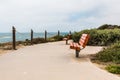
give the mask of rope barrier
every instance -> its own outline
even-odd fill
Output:
[[[25,33],[22,33],[16,30],[17,33],[23,36]]]

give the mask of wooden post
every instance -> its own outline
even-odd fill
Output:
[[[31,46],[33,43],[33,30],[31,28]]]
[[[60,35],[60,31],[58,29],[58,38]]]
[[[16,50],[16,30],[14,26],[12,28],[12,34],[13,44],[12,45],[14,50]]]
[[[70,36],[72,34],[70,30],[69,32]]]
[[[45,29],[45,43],[47,40],[47,31]]]

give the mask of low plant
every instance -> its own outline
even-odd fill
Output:
[[[109,65],[106,67],[106,71],[107,70],[112,73],[116,74],[120,74],[120,66],[118,65]]]
[[[120,29],[107,29],[101,30],[95,29],[91,29],[89,30],[85,30],[78,32],[73,33],[72,40],[73,38],[74,42],[78,42],[80,37],[81,37],[81,35],[85,33],[90,35],[90,39],[88,43],[88,45],[99,46],[107,46],[112,44],[120,40]]]
[[[63,38],[63,36],[59,35],[60,36],[56,35],[54,36],[49,38],[48,40],[51,41],[61,41]]]
[[[120,64],[120,42],[118,42],[112,45],[106,49],[103,50],[96,54],[96,59],[101,61],[104,62],[112,62],[118,64]]]

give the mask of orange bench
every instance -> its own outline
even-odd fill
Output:
[[[66,38],[63,38],[64,42],[65,40],[67,45],[68,43],[68,41],[71,37],[70,33]]]
[[[78,43],[73,43],[75,42],[70,43],[70,49],[72,49],[76,50],[76,57],[80,57],[79,56],[80,49],[81,50],[85,48],[88,41],[90,37],[89,34],[82,34],[82,35]]]

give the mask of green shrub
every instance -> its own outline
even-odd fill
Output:
[[[95,45],[100,46],[104,46],[111,45],[111,44],[116,42],[120,40],[120,29],[108,29],[100,30],[96,29],[92,29],[90,30],[84,30],[79,32],[75,32],[72,37],[72,39],[76,42],[78,42],[82,34],[85,33],[90,34],[90,39],[88,43],[88,45],[93,45],[97,46]]]
[[[43,38],[34,38],[33,40],[33,44],[44,43],[45,43],[45,39]]]
[[[101,26],[97,29],[111,29],[120,28],[120,26],[116,25],[105,24]]]
[[[115,43],[114,45],[112,45],[106,49],[104,49],[104,50],[99,52],[99,53],[96,54],[96,59],[101,61],[104,62],[111,62],[115,63],[120,64],[120,42]]]
[[[53,37],[55,40],[59,41],[63,39],[63,36],[60,35],[60,36],[57,35]]]
[[[120,66],[118,65],[109,65],[106,67],[106,71],[107,70],[112,73],[116,74],[120,74]]]
[[[61,41],[63,38],[63,36],[59,35],[61,36],[56,35],[48,39],[48,41]]]

